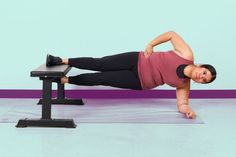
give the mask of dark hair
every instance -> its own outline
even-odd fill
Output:
[[[217,75],[216,70],[212,65],[208,64],[203,64],[199,66],[207,69],[211,72],[212,77],[210,81],[209,81],[205,83],[210,83],[214,81],[216,78],[216,73]]]

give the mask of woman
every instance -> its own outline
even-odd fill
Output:
[[[179,112],[185,114],[187,118],[195,118],[196,116],[195,112],[189,107],[188,102],[190,87],[190,82],[191,78],[195,82],[204,84],[214,81],[216,77],[216,71],[214,67],[208,64],[198,65],[194,65],[194,58],[192,50],[184,40],[176,33],[172,31],[169,31],[159,36],[150,42],[147,46],[145,52],[130,52],[99,58],[84,57],[64,59],[50,55],[47,56],[46,65],[49,66],[66,64],[77,68],[98,71],[97,73],[88,73],[75,76],[61,78],[61,83],[67,83],[79,85],[93,86],[94,85],[101,85],[138,90],[149,89],[165,84],[169,85],[176,88],[177,104]],[[174,50],[166,52],[157,52],[153,53],[153,48],[158,45],[171,40]]]

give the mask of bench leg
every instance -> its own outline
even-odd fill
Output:
[[[57,98],[55,99],[51,99],[51,104],[62,105],[66,105],[64,104],[71,105],[84,105],[84,103],[82,99],[71,99],[65,98],[65,88],[64,84],[62,84],[58,82],[57,83]],[[42,104],[42,99],[40,99],[38,103],[38,104]]]
[[[52,83],[50,79],[47,79],[43,80],[43,94],[42,98],[43,96],[42,103],[42,119],[51,119],[51,104],[52,88]]]
[[[65,85],[58,82],[57,85],[57,99],[61,100],[64,99],[65,99]]]
[[[40,119],[20,119],[17,124],[16,127],[25,127],[29,126],[46,127],[60,127],[73,128],[77,127],[76,126],[73,120],[74,119],[52,119],[51,116],[51,106],[52,84],[52,80],[48,79],[44,79],[43,82],[43,90],[42,109],[42,118]]]

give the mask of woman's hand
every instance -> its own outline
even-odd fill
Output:
[[[187,111],[185,114],[187,118],[191,119],[195,119],[196,117],[196,116],[195,112],[191,111]]]
[[[145,53],[144,54],[147,59],[153,52],[153,46],[149,44],[149,45],[146,46]]]
[[[186,117],[190,119],[195,119],[196,118],[196,114],[195,113],[188,105],[182,104],[183,105],[178,105],[178,108],[179,112],[183,113],[183,115],[184,113]]]

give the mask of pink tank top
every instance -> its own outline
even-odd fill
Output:
[[[144,55],[144,51],[139,53],[138,66],[138,73],[142,88],[145,89],[149,89],[165,84],[167,84],[173,87],[179,87],[183,85],[187,80],[188,78],[183,79],[178,77],[176,71],[177,67],[182,64],[193,64],[193,61],[188,60],[181,57],[171,50],[172,51],[164,52],[154,52],[146,59]]]

